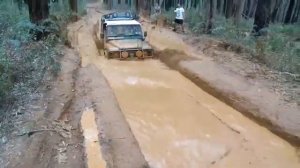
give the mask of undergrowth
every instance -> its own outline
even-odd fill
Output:
[[[292,25],[270,24],[269,28],[266,30],[268,35],[264,37],[255,37],[251,35],[251,33],[253,26],[253,20],[249,19],[250,20],[243,19],[238,26],[235,25],[232,19],[227,19],[223,16],[216,15],[213,20],[214,26],[212,32],[211,37],[217,38],[225,42],[232,44],[241,46],[249,50],[256,57],[271,68],[282,72],[286,72],[298,75],[300,74],[300,23]],[[206,17],[204,13],[198,10],[186,10],[186,17],[185,21],[189,28],[192,33],[197,35],[201,35],[205,33]],[[174,9],[171,9],[163,14],[167,21],[167,24],[172,24],[174,17]]]
[[[22,9],[19,9],[18,6],[10,1],[0,1],[0,128],[3,121],[9,116],[11,116],[9,109],[16,103],[24,103],[31,93],[35,92],[37,88],[44,84],[46,76],[52,78],[56,76],[59,72],[61,67],[60,66],[59,60],[62,55],[61,51],[61,47],[67,39],[66,25],[72,20],[73,15],[68,8],[68,1],[60,0],[56,3],[50,3],[50,14],[49,19],[45,20],[39,26],[32,24],[29,20],[27,7],[24,3]],[[85,14],[85,0],[80,0],[78,8],[80,16],[81,15]],[[46,32],[48,35],[39,40],[36,39],[36,34],[31,32],[35,32],[38,31]]]

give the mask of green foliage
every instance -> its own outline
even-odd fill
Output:
[[[74,15],[70,9],[69,3],[68,0],[57,0],[59,1],[50,4],[50,13],[52,16],[53,17],[57,18],[60,22],[62,25],[62,22],[68,23],[71,20],[72,16],[73,15]],[[83,16],[87,13],[86,8],[86,0],[77,0],[78,10],[78,14],[75,15]]]
[[[274,25],[270,25],[269,32],[270,30],[269,37],[266,41],[266,50],[267,54],[265,59],[267,64],[271,66],[273,68],[277,69],[281,71],[294,73],[299,74],[300,74],[300,42],[294,39],[299,38],[300,34],[300,30],[298,26],[292,25],[288,25],[272,24]]]
[[[10,63],[4,55],[5,54],[2,48],[0,48],[0,102],[4,100],[4,99],[7,95],[9,91],[12,87],[12,83],[11,74],[12,76],[11,69],[12,65]]]
[[[13,41],[21,32],[21,30],[15,31],[13,31],[13,28],[16,27],[16,23],[20,20],[21,20],[23,16],[12,12],[10,11],[16,11],[17,9],[9,3],[7,2],[2,2],[0,5],[1,16],[0,19],[0,45],[1,43],[0,50],[0,103],[5,100],[10,91],[13,87],[14,80],[13,79],[13,62],[11,62],[10,58],[8,54],[9,54],[5,47],[6,43],[11,43],[12,46],[18,46],[18,41]],[[7,38],[7,37],[11,37],[12,38]],[[14,36],[11,35],[13,34]]]
[[[271,24],[270,27],[265,30],[268,35],[264,37],[258,39],[251,34],[253,27],[253,19],[243,19],[239,25],[235,25],[232,19],[226,19],[224,16],[216,15],[213,20],[213,27],[211,36],[231,44],[241,46],[244,48],[248,49],[251,53],[255,53],[258,59],[264,62],[270,67],[280,71],[288,72],[298,74],[300,74],[300,41],[299,43],[300,35],[300,27],[299,23],[297,24],[291,25]],[[198,35],[205,34],[206,20],[205,10],[191,9],[186,11],[186,22],[191,32]],[[168,23],[172,23],[174,18],[174,14],[173,9],[165,12],[164,15],[168,22]]]
[[[221,16],[216,16],[215,22],[214,23],[214,27],[212,31],[212,36],[213,36],[227,42],[244,46],[249,49],[253,50],[254,52],[255,48],[255,39],[254,37],[250,35],[251,29],[252,31],[253,20],[242,20],[240,24],[238,26],[233,23],[235,22],[231,19],[226,19],[225,17]]]
[[[200,34],[204,32],[205,30],[205,25],[206,25],[205,21],[205,17],[203,13],[198,11],[199,10],[190,10],[186,12],[186,21],[191,31],[194,33]]]
[[[78,0],[78,12],[80,16],[82,16],[87,14],[86,6],[87,2],[86,0]]]
[[[60,70],[59,58],[61,54],[59,50],[58,44],[65,44],[67,32],[65,28],[70,21],[76,16],[84,15],[86,12],[86,0],[78,0],[78,15],[71,12],[68,1],[64,0],[59,0],[57,1],[50,1],[50,15],[49,19],[45,20],[39,25],[32,24],[29,20],[28,15],[28,10],[26,6],[24,6],[20,9],[13,1],[0,1],[0,107],[17,98],[21,98],[22,95],[26,95],[39,86],[44,78],[45,73],[50,72],[53,76],[57,75]],[[41,37],[43,38],[39,41],[35,41]]]
[[[175,18],[174,13],[175,8],[170,8],[169,10],[164,12],[163,14],[162,12],[163,17],[165,18],[168,25],[172,25]]]
[[[215,21],[215,25],[212,36],[219,38],[230,43],[240,45],[244,47],[253,51],[253,53],[256,53],[259,58],[270,67],[277,70],[287,72],[299,74],[300,73],[300,69],[299,65],[300,61],[299,50],[299,42],[294,41],[294,38],[300,35],[300,30],[297,26],[293,25],[287,25],[271,24],[267,30],[268,34],[266,37],[260,37],[257,39],[250,34],[251,30],[252,30],[253,20],[247,20],[243,19],[241,23],[237,26],[232,22],[234,20],[217,17]]]
[[[50,10],[52,14],[50,18],[44,21],[38,26],[30,22],[28,16],[28,12],[26,8],[20,10],[12,1],[2,1],[0,4],[0,121],[2,120],[3,114],[1,111],[1,107],[19,99],[24,99],[38,87],[43,81],[45,74],[53,75],[53,76],[57,75],[60,70],[59,60],[62,55],[60,51],[60,47],[58,45],[64,42],[61,36],[63,29],[67,25],[70,14],[67,10],[63,10],[63,8],[58,8],[54,9],[54,4],[51,4]],[[47,35],[39,41],[36,41],[36,32],[41,32]],[[60,10],[60,13],[54,10]],[[59,1],[64,3],[67,1]]]
[[[187,23],[190,29],[193,33],[201,33],[202,31],[203,26],[205,26],[205,22],[204,21],[205,19],[202,13],[196,10],[188,10],[187,12],[186,10],[185,23]],[[168,25],[172,25],[174,21],[175,17],[175,13],[174,12],[175,8],[170,8],[169,10],[164,12],[163,15],[166,20],[166,21]]]

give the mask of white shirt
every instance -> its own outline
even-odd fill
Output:
[[[156,3],[154,8],[156,13],[160,13],[160,6],[157,4]]]
[[[184,18],[184,13],[185,11],[183,7],[178,7],[180,8],[176,8],[174,12],[176,13],[176,17],[174,18],[179,19],[183,20]]]

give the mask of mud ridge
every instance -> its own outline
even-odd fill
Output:
[[[244,98],[232,92],[229,92],[219,89],[212,84],[200,78],[194,73],[180,66],[180,62],[188,60],[197,60],[196,58],[188,56],[183,52],[175,50],[165,49],[167,50],[159,51],[157,52],[158,58],[170,68],[176,70],[195,84],[207,92],[238,111],[250,119],[256,122],[260,125],[268,129],[275,134],[282,138],[286,140],[292,145],[296,147],[300,147],[300,138],[287,132],[283,129],[277,125],[273,124],[269,119],[262,117],[258,115],[255,115],[259,113],[259,108],[255,105],[251,103]]]
[[[88,95],[88,98],[84,98],[88,103],[90,108],[94,109],[96,116],[96,123],[100,132],[98,136],[100,140],[100,144],[102,148],[102,153],[108,167],[136,168],[148,168],[149,166],[144,157],[140,149],[139,145],[134,136],[119,106],[114,94],[107,81],[100,70],[99,70],[93,65],[87,65],[89,66],[80,69],[79,75],[79,79],[80,83],[79,87],[86,88],[85,96]],[[98,78],[92,78],[96,76]]]
[[[71,92],[69,93],[70,97],[69,98],[64,105],[62,110],[58,118],[58,120],[63,120],[65,117],[69,112],[69,110],[74,103],[74,99],[76,98],[76,94],[75,94],[77,90],[76,87],[77,78],[79,71],[81,67],[81,60],[80,58],[78,62],[77,64],[76,62],[76,66],[72,73],[72,81],[71,85],[70,89],[71,87]],[[78,57],[79,58],[79,54],[73,50],[76,55],[76,57]]]
[[[73,50],[65,48],[65,52],[64,56],[61,60],[62,65],[62,69],[57,78],[54,82],[50,84],[51,88],[46,95],[47,95],[47,105],[42,117],[36,121],[35,129],[52,129],[56,132],[42,131],[35,134],[25,139],[30,140],[30,143],[25,151],[26,154],[22,156],[19,160],[14,163],[18,167],[73,167],[77,164],[81,168],[80,159],[81,149],[79,145],[81,142],[80,133],[76,127],[71,128],[71,124],[66,118],[72,106],[75,95],[74,91],[76,74],[79,67],[79,58]],[[73,160],[74,155],[77,158]]]
[[[84,156],[82,142],[83,144],[83,137],[81,131],[79,122],[80,122],[81,113],[77,113],[82,111],[76,105],[78,100],[77,95],[78,95],[77,90],[77,77],[80,69],[81,61],[78,53],[72,49],[68,49],[68,55],[64,56],[67,57],[62,61],[66,70],[64,76],[61,77],[59,83],[67,82],[61,85],[55,84],[59,87],[58,89],[58,93],[66,91],[66,95],[60,96],[62,95],[53,94],[57,99],[62,100],[62,107],[59,111],[57,108],[49,108],[51,112],[49,117],[60,125],[62,125],[62,129],[68,129],[69,133],[62,136],[49,142],[49,138],[45,139],[45,143],[48,143],[48,148],[53,145],[52,154],[51,161],[49,166],[58,167],[72,167],[77,168],[84,167]],[[73,69],[70,72],[69,69]],[[60,97],[64,99],[60,99]]]
[[[76,94],[74,102],[76,105],[75,109],[81,109],[78,113],[82,114],[82,111],[86,108],[92,109],[95,113],[97,127],[99,131],[98,138],[100,142],[102,156],[106,163],[107,167],[137,168],[147,168],[149,166],[142,153],[138,143],[131,130],[129,124],[124,117],[114,93],[105,77],[99,69],[93,64],[83,64],[79,70],[76,82]],[[92,45],[96,45],[96,48],[101,49],[101,43],[96,37],[95,25],[92,27],[80,29],[82,25],[80,21],[69,27],[69,39],[74,48],[78,49],[82,44],[78,39],[78,34],[88,30],[92,34],[89,34],[91,39]],[[101,55],[101,50],[97,50],[98,54]]]

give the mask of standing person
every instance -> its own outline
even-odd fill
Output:
[[[155,11],[156,14],[160,14],[161,13],[161,9],[159,4],[157,3],[159,2],[156,2],[154,7]]]
[[[156,2],[154,7],[155,15],[155,20],[157,26],[158,24],[158,20],[161,13],[161,9],[159,4]]]
[[[176,9],[174,11],[176,14],[175,21],[174,19],[175,22],[173,31],[176,31],[177,24],[181,26],[183,32],[184,32],[184,28],[183,24],[184,20],[184,15],[185,11],[183,7],[179,4],[178,4]]]

